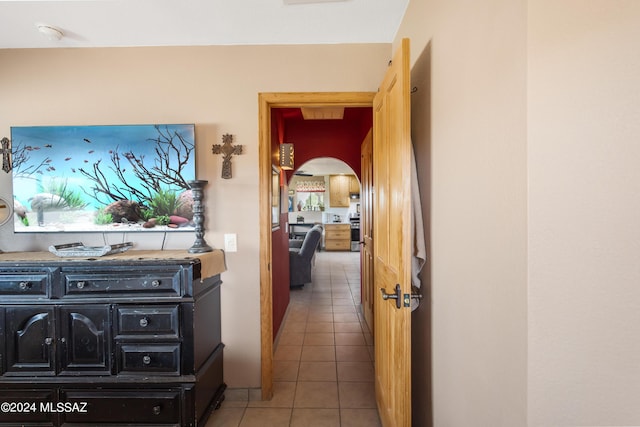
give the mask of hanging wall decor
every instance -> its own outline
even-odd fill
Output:
[[[10,172],[12,168],[10,154],[11,154],[10,141],[8,138],[4,137],[0,141],[0,155],[2,155],[2,168],[6,173]]]
[[[228,179],[232,178],[232,172],[231,159],[232,155],[237,154],[242,154],[243,150],[242,145],[232,145],[233,140],[233,136],[230,134],[223,134],[223,144],[213,144],[212,149],[213,154],[223,154],[223,158],[222,171],[221,177],[224,179]]]

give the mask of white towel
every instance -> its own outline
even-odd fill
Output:
[[[419,290],[421,286],[421,281],[419,275],[426,261],[426,246],[424,236],[424,228],[422,216],[422,210],[415,156],[412,146],[411,155],[411,198],[412,202],[411,223],[413,244],[412,247],[411,276],[412,286]],[[415,310],[419,304],[419,299],[411,298],[411,311]]]

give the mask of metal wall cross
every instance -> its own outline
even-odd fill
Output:
[[[0,153],[2,156],[2,168],[7,174],[12,170],[10,157],[11,153],[11,149],[9,147],[10,140],[5,137],[0,140]]]
[[[222,175],[220,176],[224,179],[229,179],[232,177],[231,160],[232,155],[237,154],[242,154],[243,149],[241,145],[232,146],[233,136],[230,134],[223,134],[223,144],[213,144],[212,149],[213,154],[223,154]]]

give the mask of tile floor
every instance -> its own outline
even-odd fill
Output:
[[[276,344],[274,356],[274,396],[271,401],[261,401],[260,389],[227,389],[222,407],[211,414],[206,427],[373,427],[381,425],[377,413],[374,390],[373,341],[358,307],[360,299],[360,268],[358,252],[323,252],[317,252],[313,276],[313,283],[292,291],[289,309]]]

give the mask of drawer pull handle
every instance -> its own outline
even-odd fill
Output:
[[[143,364],[148,365],[151,363],[151,357],[149,355],[145,355],[142,360],[143,362]]]
[[[46,345],[51,345],[53,341],[53,339],[49,337],[45,338],[45,341],[44,341]]]
[[[26,290],[30,289],[32,285],[31,282],[25,281],[23,281],[19,283],[19,288],[22,290]]]
[[[160,415],[162,409],[160,405],[157,405],[152,408],[153,415]]]
[[[86,286],[86,282],[84,281],[80,281],[76,283],[77,290],[78,289],[82,289]]]
[[[148,326],[149,322],[148,318],[144,317],[140,319],[139,323],[141,327],[145,327]]]
[[[152,287],[159,287],[160,285],[160,281],[158,280],[153,280],[151,283]]]

